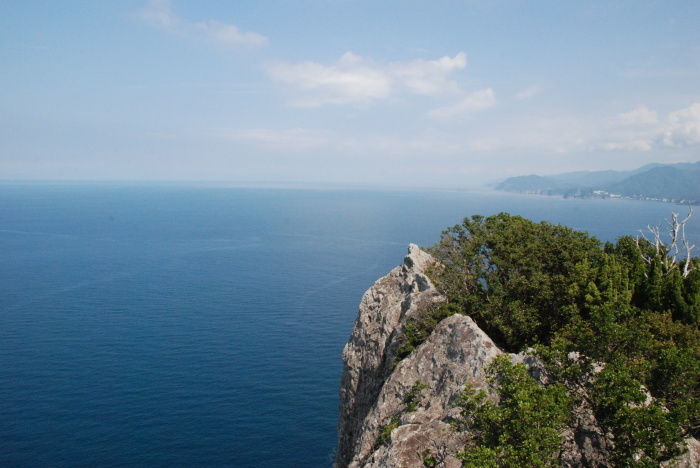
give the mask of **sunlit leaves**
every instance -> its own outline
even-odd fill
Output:
[[[517,352],[535,345],[548,380],[546,385],[527,376],[524,369],[500,359],[492,368],[491,388],[497,396],[495,404],[485,393],[468,388],[462,398],[463,417],[462,428],[470,434],[470,441],[461,456],[465,466],[547,466],[554,463],[558,438],[556,430],[564,423],[558,409],[585,399],[603,433],[610,437],[609,462],[623,466],[653,466],[682,452],[684,435],[700,435],[700,272],[694,269],[685,276],[680,268],[669,268],[664,246],[655,246],[626,237],[604,245],[586,234],[548,223],[538,223],[503,213],[489,217],[475,216],[444,232],[441,242],[430,250],[438,262],[430,273],[447,302],[407,328],[419,344],[441,318],[457,312],[469,315],[506,351]]]

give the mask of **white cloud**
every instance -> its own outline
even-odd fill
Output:
[[[304,62],[291,64],[280,62],[268,65],[268,73],[274,80],[291,85],[306,93],[304,97],[293,102],[296,106],[319,106],[329,104],[367,104],[377,100],[386,99],[401,92],[417,95],[441,95],[460,92],[457,82],[449,80],[449,76],[456,70],[465,68],[467,61],[466,53],[462,52],[453,57],[444,57],[434,61],[418,60],[407,62],[378,63],[347,51],[334,65],[325,65],[314,62]]]
[[[655,110],[650,110],[647,106],[640,106],[633,110],[625,113],[621,113],[615,116],[613,120],[622,125],[655,125],[659,123],[658,114]]]
[[[180,20],[171,10],[169,0],[149,0],[147,6],[140,11],[140,17],[154,25],[171,29],[175,28],[180,24]]]
[[[615,151],[619,150],[624,151],[639,151],[646,152],[651,151],[654,147],[654,141],[643,137],[641,138],[621,138],[613,141],[609,141],[597,146],[593,147],[589,150],[600,149]]]
[[[461,51],[453,58],[446,56],[437,60],[429,61],[419,59],[409,62],[398,62],[390,64],[387,68],[388,72],[400,86],[404,87],[413,94],[428,95],[435,95],[460,92],[456,82],[446,79],[453,71],[466,68],[467,62],[467,54]]]
[[[682,147],[700,143],[700,103],[694,103],[688,107],[670,112],[666,119],[660,119],[657,111],[650,109],[646,106],[640,106],[631,111],[619,114],[605,121],[606,127],[601,131],[605,136],[600,147],[610,150],[626,150],[649,151],[663,147]]]
[[[533,148],[554,149],[562,153],[581,152],[616,151],[649,152],[659,150],[665,147],[682,147],[700,144],[700,103],[694,103],[688,107],[669,112],[666,118],[661,118],[658,111],[642,105],[630,111],[621,113],[605,118],[598,118],[591,116],[562,115],[532,119],[532,124],[526,120],[519,121],[512,132],[502,132],[508,135],[506,141],[510,141],[515,147],[528,146]]]
[[[530,110],[513,114],[490,112],[479,118],[460,124],[456,132],[442,127],[438,119],[436,127],[417,134],[397,136],[386,148],[402,154],[465,154],[469,153],[492,154],[533,154],[563,157],[572,154],[589,154],[593,157],[627,158],[640,157],[642,152],[651,155],[672,145],[687,146],[700,143],[700,102],[688,107],[671,112],[663,119],[659,112],[642,105],[631,110],[606,117],[592,114],[587,115],[564,111],[539,113]],[[460,112],[474,112],[494,106],[496,101],[491,90],[487,89],[475,92],[455,105],[433,111],[431,116],[446,119],[454,118]],[[365,143],[371,146],[371,140],[366,138]],[[372,151],[370,146],[362,150]]]
[[[252,32],[241,32],[237,26],[212,20],[193,23],[182,20],[172,11],[169,0],[149,0],[147,6],[140,11],[140,17],[154,26],[163,28],[172,33],[201,38],[222,45],[255,46],[265,45],[268,41],[266,37],[260,34]]]
[[[690,106],[670,113],[663,137],[664,144],[674,147],[678,147],[696,144],[700,143],[700,103],[694,103]]]
[[[435,109],[429,112],[428,116],[436,119],[447,120],[459,115],[471,114],[475,112],[482,111],[495,106],[496,102],[495,94],[491,88],[487,88],[469,93],[462,97],[457,103],[447,106]]]
[[[268,40],[265,36],[252,32],[242,33],[236,26],[211,20],[206,22],[200,22],[193,25],[194,28],[202,32],[208,37],[219,43],[228,44],[238,44],[252,46],[259,46],[267,44]]]
[[[583,168],[588,162],[609,167],[619,167],[652,162],[670,143],[688,145],[700,143],[700,102],[664,115],[644,105],[606,117],[592,114],[584,115],[566,111],[541,113],[529,111],[517,114],[490,112],[483,114],[483,118],[461,122],[456,132],[454,126],[443,126],[441,122],[408,132],[397,129],[387,133],[380,128],[360,134],[350,131],[315,128],[290,128],[284,129],[256,128],[220,130],[214,135],[237,145],[246,145],[270,155],[289,155],[296,161],[308,157],[321,158],[327,155],[359,164],[373,164],[374,159],[380,161],[384,168],[423,163],[429,158],[442,161],[446,167],[464,167],[464,161],[471,160],[470,165],[487,161],[506,160],[511,157],[534,158],[544,167],[553,160],[566,161],[569,157]],[[483,109],[494,105],[495,99],[492,89],[475,91],[454,106],[453,110],[445,111],[444,116]],[[535,171],[534,165],[514,171]],[[666,142],[665,137],[674,139]]]
[[[347,51],[335,65],[327,66],[312,62],[305,62],[294,64],[278,63],[268,66],[268,72],[272,78],[283,83],[292,85],[300,89],[314,91],[314,94],[296,103],[301,106],[317,106],[325,104],[342,104],[355,102],[366,103],[376,99],[383,99],[391,95],[391,82],[389,76],[371,62]]]
[[[655,146],[663,127],[658,117],[658,112],[650,109],[646,106],[641,105],[634,109],[602,120],[602,128],[598,128],[597,133],[600,137],[590,142],[592,149],[635,151],[651,151]]]

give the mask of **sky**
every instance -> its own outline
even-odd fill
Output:
[[[412,0],[119,0],[25,0],[0,2],[0,180],[226,181],[230,182],[469,188],[519,175],[601,170],[629,170],[648,164],[700,161],[700,0],[452,0],[434,1]]]

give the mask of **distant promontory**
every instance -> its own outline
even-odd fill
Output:
[[[545,195],[555,195],[574,198],[629,198],[699,205],[700,201],[700,162],[694,163],[662,164],[650,164],[631,171],[613,171],[573,172],[547,176],[533,175],[512,177],[496,185],[496,190]]]

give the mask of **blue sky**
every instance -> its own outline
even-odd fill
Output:
[[[437,2],[410,0],[255,0],[221,1],[199,0],[44,1],[27,0],[0,4],[0,179],[121,180],[197,180],[415,186],[470,187],[516,175],[557,173],[576,170],[632,169],[651,162],[692,162],[700,160],[700,3],[696,1],[607,0],[603,1],[448,0]]]

